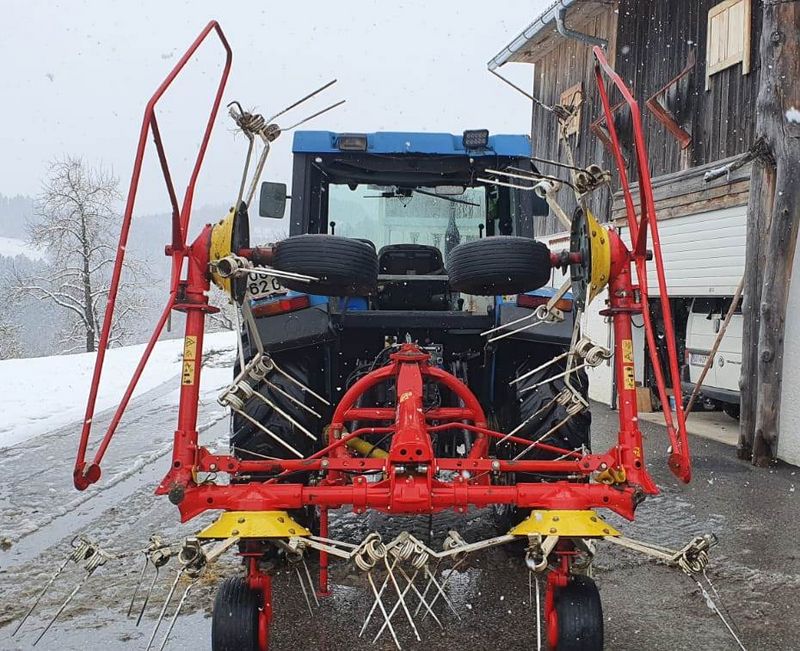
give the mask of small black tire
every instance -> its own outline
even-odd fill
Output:
[[[736,420],[740,420],[740,405],[737,403],[723,403],[722,408],[723,412],[730,417]]]
[[[558,635],[557,651],[602,651],[604,640],[603,613],[600,595],[596,583],[587,576],[575,575],[566,587],[557,591],[555,597],[555,607],[557,615]]]
[[[273,256],[273,265],[276,269],[316,277],[318,281],[307,283],[285,279],[281,279],[281,283],[290,289],[306,293],[333,296],[365,296],[375,293],[377,286],[378,266],[377,255],[374,248],[359,240],[323,234],[308,234],[290,237],[276,243]]]
[[[447,265],[450,286],[455,290],[466,294],[491,296],[522,293],[540,288],[549,282],[552,268],[549,249],[545,244],[529,238],[509,236],[493,236],[461,244],[453,249],[448,256]]]
[[[259,595],[249,588],[246,579],[239,577],[230,577],[225,579],[218,589],[214,604],[212,618],[212,651],[258,651],[259,647],[258,635],[259,617]]]

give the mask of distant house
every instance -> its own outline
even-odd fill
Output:
[[[487,64],[494,71],[509,63],[532,64],[532,95],[546,106],[560,105],[580,107],[566,133],[577,165],[599,164],[613,171],[593,70],[592,45],[603,45],[609,61],[631,88],[641,105],[670,296],[681,351],[684,347],[688,307],[694,297],[731,297],[744,272],[747,203],[750,183],[749,165],[705,183],[704,174],[748,150],[753,144],[759,61],[758,50],[762,10],[756,0],[621,0],[617,1],[557,0]],[[537,158],[566,162],[566,148],[553,113],[533,102],[531,136]],[[785,381],[778,456],[800,464],[800,406],[790,393],[795,382]],[[589,205],[601,221],[614,220],[623,229],[624,210],[615,177],[611,187],[594,193]],[[551,214],[535,223],[536,236],[558,249],[569,244],[557,219]],[[613,374],[610,366],[593,370],[591,397],[609,403],[613,401]],[[600,344],[610,341],[609,327],[598,313],[603,306],[597,299],[588,316],[588,334]],[[784,375],[800,365],[800,335],[786,332]],[[800,276],[792,284],[787,317],[800,314]],[[623,137],[629,133],[629,118],[622,106],[615,114],[616,126]],[[563,169],[537,161],[540,172],[566,177]],[[558,198],[567,211],[575,207],[574,199],[563,189]],[[637,357],[644,360],[644,342],[640,332]],[[644,375],[636,379],[648,385],[650,369],[642,365]]]

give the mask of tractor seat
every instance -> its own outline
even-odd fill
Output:
[[[438,248],[433,246],[417,244],[396,244],[382,247],[378,254],[379,274],[394,275],[445,275],[445,271],[442,255]]]
[[[376,302],[379,309],[386,310],[445,310],[452,309],[452,298],[441,252],[434,246],[415,244],[396,244],[382,247],[378,254],[379,275]]]

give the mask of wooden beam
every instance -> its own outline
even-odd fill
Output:
[[[800,178],[800,123],[790,119],[791,111],[800,107],[800,2],[772,2],[762,4],[763,19],[760,47],[760,78],[756,114],[756,134],[766,143],[768,152],[761,164],[767,177],[774,173],[774,191],[762,198],[761,205],[767,205],[771,214],[764,259],[763,276],[759,302],[748,300],[750,312],[757,305],[760,312],[757,342],[753,338],[753,330],[749,328],[742,347],[750,356],[757,343],[757,366],[756,383],[745,377],[749,391],[756,390],[752,458],[754,465],[764,466],[776,457],[782,389],[782,375],[786,310],[800,218],[800,194],[797,190],[797,183]],[[752,214],[752,220],[762,222],[765,218],[764,214]],[[756,261],[750,261],[751,272]],[[747,370],[753,368],[751,359]]]

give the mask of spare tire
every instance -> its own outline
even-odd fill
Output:
[[[450,286],[455,290],[468,294],[489,296],[522,293],[540,288],[549,282],[551,271],[550,253],[548,247],[542,243],[529,238],[509,236],[494,236],[461,244],[451,251],[447,261],[447,267]]]
[[[307,283],[285,279],[281,279],[281,283],[290,289],[307,293],[334,296],[365,296],[375,292],[377,286],[378,264],[375,249],[362,241],[330,235],[318,234],[308,234],[290,237],[277,243],[274,248],[273,265],[276,269],[316,277],[318,281]]]

